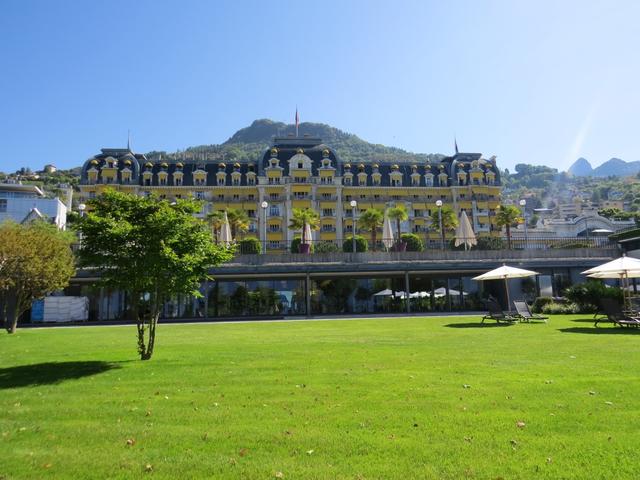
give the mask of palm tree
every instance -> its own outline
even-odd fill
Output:
[[[376,243],[377,229],[383,226],[384,215],[383,211],[377,208],[369,208],[362,214],[359,220],[363,228],[371,232],[372,246],[372,250],[375,251],[376,249]]]
[[[218,244],[218,234],[224,222],[224,211],[214,211],[207,214],[206,218],[207,222],[211,228],[215,243]]]
[[[397,227],[397,245],[401,245],[401,222],[408,220],[408,213],[405,206],[399,203],[398,205],[387,210],[387,214],[390,219],[395,219]]]
[[[442,239],[444,245],[446,232],[454,231],[458,225],[458,219],[456,214],[452,207],[448,205],[444,205],[438,209],[432,211],[431,218],[431,228],[436,231],[439,232]],[[440,231],[440,215],[442,219],[442,231]]]
[[[227,215],[231,231],[232,237],[235,240],[237,240],[236,235],[238,233],[243,233],[247,231],[250,224],[250,220],[247,214],[244,210],[236,208],[231,208],[227,210]]]
[[[496,224],[500,227],[504,226],[506,228],[506,232],[508,244],[508,248],[511,249],[511,227],[518,222],[520,218],[521,212],[518,208],[512,205],[500,205],[495,217],[496,219]]]
[[[313,210],[306,208],[293,208],[292,213],[292,217],[288,228],[292,230],[302,230],[301,244],[306,244],[312,239],[305,239],[305,231],[307,224],[313,230],[319,230],[320,219],[319,214]]]

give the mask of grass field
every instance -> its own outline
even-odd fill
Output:
[[[579,316],[554,316],[548,324],[479,327],[479,318],[399,318],[366,320],[159,326],[156,355],[149,363],[136,360],[134,327],[95,327],[23,330],[12,336],[0,333],[0,479],[88,478],[361,479],[500,479],[610,479],[638,478],[640,467],[638,436],[640,429],[640,333],[606,326],[594,330],[590,319]]]

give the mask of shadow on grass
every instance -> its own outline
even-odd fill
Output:
[[[516,323],[484,323],[476,322],[474,323],[452,323],[444,325],[445,327],[452,328],[484,328],[503,327],[507,327],[512,325]]]
[[[571,322],[580,323],[590,323],[592,324],[597,320],[592,317],[590,318],[585,318],[575,319],[571,320]],[[599,322],[604,324],[609,323],[606,319],[604,319]]]
[[[636,328],[631,328],[623,327],[625,328],[613,327],[570,327],[568,328],[563,328],[557,329],[561,332],[566,333],[598,334],[608,335],[610,334],[633,335],[633,334],[640,335],[640,329]]]
[[[68,380],[77,379],[102,373],[120,367],[114,363],[99,361],[77,361],[73,362],[55,362],[26,365],[4,368],[0,369],[0,389],[14,388],[18,388],[37,385],[56,384]]]

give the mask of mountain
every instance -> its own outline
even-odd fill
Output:
[[[640,161],[627,162],[618,158],[612,158],[594,169],[588,161],[584,158],[580,158],[574,162],[568,170],[569,173],[575,176],[585,176],[602,177],[617,176],[621,177],[637,175],[640,171]]]
[[[154,159],[161,155],[171,158],[183,156],[190,158],[202,158],[213,161],[225,159],[225,161],[241,160],[257,160],[270,145],[275,137],[284,137],[295,134],[295,125],[278,122],[268,119],[260,119],[253,122],[250,126],[240,129],[222,144],[202,145],[188,148],[183,152],[170,153],[164,152],[149,152],[147,156]],[[307,135],[321,138],[323,142],[334,149],[343,161],[354,163],[377,161],[388,161],[414,163],[424,163],[428,158],[435,161],[444,156],[437,154],[421,154],[409,152],[399,148],[386,146],[365,141],[354,135],[325,124],[319,123],[304,122],[299,125],[299,136]]]
[[[568,173],[575,176],[589,176],[593,173],[593,169],[589,161],[581,157],[573,163],[569,169],[568,168]]]
[[[636,175],[640,170],[640,161],[626,162],[617,158],[612,158],[593,170],[593,176],[599,177],[618,176],[627,176]]]

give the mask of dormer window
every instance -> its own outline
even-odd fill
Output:
[[[352,185],[352,178],[350,177],[345,177],[343,180],[343,184],[346,185]]]
[[[303,162],[298,162],[297,167],[299,169],[303,169]]]

